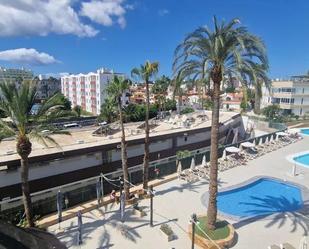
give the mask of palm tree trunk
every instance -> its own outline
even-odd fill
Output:
[[[34,227],[33,216],[32,206],[30,194],[29,183],[28,181],[29,171],[28,156],[24,158],[21,158],[21,180],[22,192],[24,208],[27,222],[29,227]]]
[[[143,188],[145,191],[148,187],[148,178],[149,174],[148,170],[149,166],[149,83],[147,79],[146,82],[146,108],[145,127],[145,144],[144,151],[143,170]]]
[[[28,157],[31,152],[32,148],[32,144],[26,136],[20,136],[18,139],[16,146],[17,152],[21,158],[20,163],[21,161],[21,182],[22,194],[23,198],[24,210],[26,217],[27,222],[29,227],[34,227],[33,216],[32,206],[30,193],[29,182],[29,168]]]
[[[129,176],[128,172],[127,155],[126,143],[125,134],[124,124],[122,112],[121,101],[119,98],[118,102],[119,120],[120,118],[121,130],[122,134],[121,139],[121,153],[122,165],[124,181],[124,187],[125,195],[126,199],[129,199],[130,194],[129,193]]]
[[[217,202],[218,180],[217,182],[218,174],[218,149],[219,127],[219,117],[220,95],[220,85],[222,78],[222,73],[220,67],[215,67],[212,72],[214,85],[213,96],[212,120],[211,135],[211,141],[210,164],[210,171],[209,194],[209,198],[207,214],[208,220],[208,229],[214,230],[216,226],[217,212]]]
[[[258,93],[257,92],[256,90],[255,93],[255,98],[254,109],[254,113],[256,114],[260,114],[260,101],[261,99]]]
[[[178,114],[182,113],[181,112],[182,101],[182,97],[180,94],[178,97]]]

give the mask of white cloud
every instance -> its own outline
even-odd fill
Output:
[[[87,17],[92,21],[105,26],[110,26],[114,24],[114,22],[113,18],[116,18],[118,24],[123,28],[126,26],[126,21],[124,17],[126,11],[125,7],[121,6],[124,1],[125,0],[92,0],[89,2],[83,2],[82,5],[81,9],[80,14]]]
[[[55,63],[59,62],[52,56],[48,54],[43,52],[39,52],[35,49],[31,48],[30,49],[24,48],[17,48],[19,49],[14,49],[10,50],[0,51],[0,60],[5,61],[13,62],[22,64],[33,65],[46,65]]]
[[[169,10],[165,9],[160,9],[158,12],[159,15],[162,16],[168,15],[170,13]]]
[[[125,16],[126,10],[131,8],[130,5],[124,5],[125,0],[93,0],[89,1],[83,0],[79,1],[75,0],[0,0],[0,36],[40,35],[44,36],[50,33],[61,34],[72,34],[81,37],[90,37],[95,36],[99,31],[90,23],[85,23],[80,16],[85,16],[93,22],[106,26],[110,26],[114,23],[113,18],[116,18],[117,23],[124,28],[126,24]],[[77,10],[78,6],[81,6],[81,11]]]

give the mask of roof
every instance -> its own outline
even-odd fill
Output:
[[[53,154],[58,153],[63,153],[76,150],[105,145],[117,143],[120,143],[121,134],[120,130],[111,136],[94,136],[93,132],[98,129],[98,126],[94,126],[90,127],[70,129],[71,135],[62,135],[58,134],[52,136],[57,142],[60,145],[61,149],[54,146],[46,147],[33,140],[32,144],[32,152],[29,158],[33,157]],[[157,126],[151,130],[150,137],[166,135],[191,130],[199,129],[209,127],[211,126],[211,111],[204,111],[209,118],[209,121],[199,121],[198,115],[201,113],[197,112],[185,115],[188,117],[193,117],[197,120],[190,129],[181,126],[183,122],[181,115],[179,115],[169,121],[158,121]],[[16,142],[11,140],[12,141],[2,141],[0,144],[0,165],[4,165],[8,161],[19,160],[19,156],[16,152]],[[144,132],[138,127],[144,122],[136,122],[134,123],[129,123],[125,124],[126,137],[128,141],[144,138]],[[239,114],[234,112],[220,112],[220,122],[224,122]]]

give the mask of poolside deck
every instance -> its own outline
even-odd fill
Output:
[[[170,248],[185,249],[190,248],[190,241],[186,232],[189,224],[189,220],[192,213],[202,214],[206,212],[205,208],[201,202],[201,195],[208,191],[208,184],[204,181],[189,183],[179,180],[175,180],[156,187],[156,196],[154,200],[154,228],[149,228],[149,214],[142,218],[132,214],[132,209],[128,208],[126,212],[126,221],[123,225],[119,220],[119,205],[108,206],[107,211],[103,208],[89,212],[83,215],[83,224],[84,244],[77,247],[77,233],[76,218],[63,221],[62,226],[66,230],[57,236],[70,248],[108,248],[117,249],[128,248],[147,249]],[[230,220],[237,230],[237,242],[232,248],[239,249],[263,249],[272,244],[277,244],[288,242],[298,248],[301,237],[309,231],[309,218],[299,213],[288,213],[284,216],[260,220],[254,222],[246,221],[239,222]],[[248,162],[248,166],[241,166],[219,173],[220,189],[238,184],[256,176],[269,176],[278,178],[303,185],[309,188],[309,168],[297,166],[297,175],[292,177],[292,164],[286,159],[287,155],[308,150],[309,136],[302,140]],[[171,226],[178,238],[170,243],[160,233],[159,228],[162,223],[167,223]],[[140,206],[146,206],[146,211],[149,211],[149,200],[142,200]],[[49,227],[50,231],[57,232],[58,225]],[[305,208],[309,209],[308,201]]]

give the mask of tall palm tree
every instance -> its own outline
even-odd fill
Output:
[[[121,153],[122,165],[124,181],[124,188],[126,199],[129,199],[129,176],[128,172],[127,153],[126,134],[125,136],[124,121],[123,112],[122,101],[122,97],[128,88],[129,89],[130,84],[129,80],[122,77],[120,77],[114,76],[113,80],[109,83],[106,89],[106,91],[109,95],[110,96],[115,99],[115,103],[117,104],[118,110],[119,119],[121,127]]]
[[[181,111],[182,102],[182,98],[184,94],[184,90],[183,87],[185,84],[184,79],[185,77],[182,71],[178,71],[178,72],[172,81],[173,95],[173,100],[175,100],[175,96],[178,96],[178,107],[177,110],[179,115]]]
[[[146,88],[146,107],[145,128],[145,146],[144,150],[143,171],[143,188],[146,189],[148,188],[148,182],[149,174],[148,170],[149,166],[149,107],[150,103],[149,90],[149,82],[152,77],[158,72],[159,68],[159,63],[157,62],[152,62],[146,61],[146,63],[138,68],[136,68],[132,69],[131,73],[132,77],[137,77],[145,82]]]
[[[37,92],[35,86],[29,82],[23,82],[19,88],[16,84],[8,83],[0,84],[0,109],[12,120],[11,124],[0,121],[0,134],[5,133],[16,137],[16,148],[17,152],[20,157],[21,169],[21,184],[24,208],[28,226],[33,227],[34,225],[32,207],[28,180],[29,174],[29,156],[32,150],[32,145],[31,140],[36,140],[46,146],[50,143],[59,146],[55,140],[50,135],[50,133],[59,134],[70,134],[67,132],[57,130],[48,123],[51,122],[51,118],[59,117],[62,114],[63,100],[60,94],[56,94],[43,102],[40,106],[38,110],[34,112],[33,108],[36,102]],[[48,134],[41,131],[46,130],[47,128],[50,132]]]
[[[209,195],[209,200],[207,212],[209,229],[213,230],[216,228],[217,208],[217,198],[218,184],[217,180],[218,170],[218,148],[219,126],[220,88],[224,75],[231,74],[240,79],[245,72],[252,67],[251,64],[253,62],[268,65],[265,46],[261,39],[254,35],[249,33],[245,27],[239,25],[239,19],[234,19],[228,23],[222,22],[220,24],[214,16],[214,29],[212,30],[205,26],[199,28],[187,36],[183,42],[176,48],[175,53],[174,70],[192,70],[186,66],[188,62],[193,59],[201,62],[205,62],[205,68],[208,68],[211,80],[213,84],[212,97],[213,101],[211,131],[211,156],[210,160],[211,164],[210,174]],[[193,69],[192,74],[197,73]],[[245,71],[241,70],[246,67]]]
[[[152,91],[153,93],[158,95],[158,100],[160,111],[162,111],[166,108],[164,108],[166,100],[166,95],[168,88],[171,83],[171,80],[167,77],[163,75],[163,76],[156,80],[154,86],[153,84]]]

